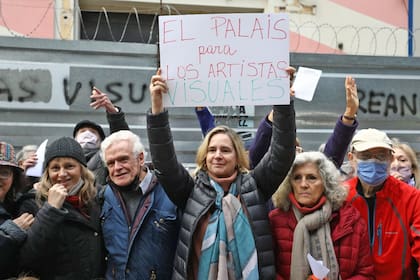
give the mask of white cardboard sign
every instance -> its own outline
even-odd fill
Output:
[[[290,104],[289,79],[284,69],[289,66],[289,20],[287,14],[262,14],[213,14],[199,15],[159,16],[160,65],[163,77],[167,82],[169,89],[169,94],[165,96],[165,107],[251,105]]]

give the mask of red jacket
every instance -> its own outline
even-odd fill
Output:
[[[411,267],[412,257],[420,263],[420,198],[419,193],[416,189],[390,176],[386,180],[382,189],[376,193],[374,221],[369,221],[368,216],[368,206],[366,200],[357,193],[358,178],[356,177],[347,182],[350,188],[348,199],[359,211],[364,220],[374,224],[374,237],[371,243],[376,279],[414,279]]]
[[[345,203],[338,211],[332,213],[332,218],[330,223],[332,239],[336,255],[340,270],[341,279],[374,279],[374,268],[369,249],[367,226],[356,209],[349,204]],[[291,208],[287,213],[279,209],[274,209],[269,214],[274,240],[274,249],[276,261],[276,279],[290,279],[290,271],[293,236],[297,221]]]

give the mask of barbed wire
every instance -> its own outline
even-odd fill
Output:
[[[31,29],[31,31],[25,34],[24,37],[31,37],[38,29],[46,18],[47,15],[50,9],[54,9],[52,7],[54,3],[54,0],[52,0],[48,3],[47,7],[42,7],[29,5],[17,4],[13,4],[14,6],[36,8],[45,9],[42,16],[38,22],[38,23],[33,26],[35,27]],[[0,18],[4,25],[10,33],[11,36],[17,37],[21,37],[23,36],[19,34],[12,30],[9,26],[3,14],[3,1],[0,1]]]
[[[411,34],[406,28],[382,26],[384,27],[358,26],[351,24],[340,26],[334,26],[328,23],[320,23],[312,21],[306,21],[299,23],[290,18],[290,31],[296,35],[291,43],[290,52],[324,53],[341,54],[364,55],[407,56],[409,43],[408,36],[412,36],[412,45],[414,52],[416,48],[416,35],[420,29],[413,30]],[[83,12],[78,5],[73,12],[73,18],[79,21],[80,28],[78,36],[88,40],[97,40],[100,29],[105,27],[109,35],[109,41],[122,42],[126,39],[128,31],[134,31],[138,36],[135,41],[139,43],[154,44],[153,38],[158,38],[157,19],[159,15],[159,9],[138,11],[135,6],[128,10],[121,32],[121,23],[117,26],[113,24],[111,18],[112,12],[103,7],[97,13],[97,17],[93,32],[89,33],[88,29],[92,30],[92,26],[88,26],[83,17]],[[13,30],[4,15],[3,10],[4,3],[0,0],[0,21],[8,31],[10,36],[31,38],[46,19],[48,12],[53,9],[57,39],[68,39],[68,34],[63,34],[59,22],[61,8],[54,8],[54,0],[50,1],[46,7],[35,7],[44,10],[39,20],[30,31],[24,34],[19,34]],[[173,5],[163,5],[161,9],[166,15],[181,14]],[[145,30],[145,24],[142,24],[142,18],[153,16],[151,24],[147,27],[150,31]],[[130,25],[133,17],[136,25]],[[307,44],[309,39],[312,44]],[[76,25],[72,22],[72,28]],[[116,33],[118,28],[120,34]],[[143,35],[148,33],[148,36]]]

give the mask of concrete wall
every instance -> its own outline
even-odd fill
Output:
[[[19,147],[28,144],[39,144],[46,138],[52,140],[63,135],[71,136],[74,124],[83,119],[90,119],[103,125],[108,132],[104,111],[93,111],[89,106],[90,89],[93,85],[109,93],[110,98],[126,112],[128,121],[132,129],[141,136],[147,147],[147,138],[145,132],[145,113],[149,106],[148,82],[156,67],[156,46],[152,45],[90,41],[61,41],[41,39],[4,38],[0,39],[0,140],[10,142]],[[292,53],[290,61],[293,66],[304,66],[324,70],[312,103],[296,100],[296,108],[298,135],[306,151],[315,149],[328,138],[339,114],[343,113],[345,106],[344,78],[349,73],[356,78],[361,101],[358,116],[361,128],[374,127],[385,130],[393,137],[399,137],[420,151],[420,137],[418,129],[420,114],[420,98],[418,93],[420,86],[420,59],[413,58],[305,54]],[[170,112],[176,147],[182,162],[194,162],[194,153],[202,136],[193,108],[172,108]],[[214,112],[223,115],[218,119],[219,123],[228,123],[241,131],[254,133],[260,120],[269,110],[269,106],[255,106],[234,117],[232,110],[225,111],[226,108],[212,108]]]

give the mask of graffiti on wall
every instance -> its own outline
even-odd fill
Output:
[[[91,89],[95,86],[108,93],[110,100],[117,105],[128,105],[128,110],[133,106],[144,103],[148,88],[147,83],[151,74],[149,70],[135,69],[118,69],[110,67],[84,67],[59,64],[29,63],[0,63],[0,108],[19,109],[35,109],[68,110],[88,108],[90,99]]]
[[[148,93],[148,82],[154,70],[146,69],[125,69],[109,67],[102,67],[74,66],[62,64],[30,63],[0,63],[0,108],[42,110],[46,109],[57,110],[89,110],[90,96],[92,87],[95,86],[106,92],[113,103],[124,108],[126,112],[144,112],[149,108]],[[415,80],[410,80],[406,83],[398,82],[397,78],[383,80],[373,79],[360,79],[359,93],[360,103],[359,113],[369,117],[391,117],[396,119],[408,117],[418,117],[420,113],[420,99],[416,90],[420,87]],[[234,127],[253,128],[254,106],[223,106],[221,107],[211,107],[217,123],[230,125]],[[314,100],[309,104],[312,110],[324,112],[323,103],[340,103],[342,96],[328,93],[324,95],[328,102],[323,101],[320,94],[316,94]],[[393,83],[398,85],[398,91],[392,87]],[[335,84],[326,84],[326,87],[336,87]],[[321,91],[325,91],[324,87]]]

